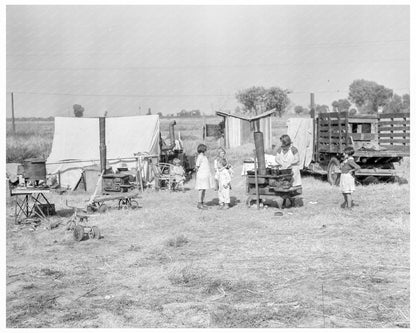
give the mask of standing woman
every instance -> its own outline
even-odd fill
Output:
[[[276,158],[276,162],[280,168],[285,169],[292,169],[294,182],[292,186],[302,186],[300,172],[300,160],[299,153],[296,147],[293,146],[290,137],[287,135],[282,135],[280,138],[281,143],[281,147],[278,148]]]
[[[204,203],[205,194],[206,190],[211,188],[211,173],[208,159],[205,155],[207,148],[205,144],[199,144],[197,148],[198,156],[196,162],[196,182],[195,187],[198,191],[198,200],[197,209],[207,209],[207,207]]]

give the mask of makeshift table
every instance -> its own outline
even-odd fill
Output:
[[[40,207],[46,205],[52,212],[53,207],[44,194],[50,193],[50,190],[46,189],[33,189],[25,188],[23,189],[15,189],[11,190],[11,196],[16,196],[15,209],[15,222],[18,223],[21,216],[28,218],[32,216],[32,215],[36,215],[41,218],[47,218]],[[39,209],[35,209],[37,205]]]

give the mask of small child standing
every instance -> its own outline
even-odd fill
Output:
[[[219,187],[218,191],[219,205],[219,209],[229,209],[230,199],[231,182],[231,178],[229,170],[227,168],[228,163],[226,159],[222,159],[219,163],[219,167],[217,172],[218,178],[218,183]]]
[[[352,200],[352,194],[355,189],[355,180],[352,174],[356,171],[360,169],[359,165],[355,163],[353,156],[355,152],[353,147],[346,147],[343,154],[343,161],[341,164],[341,170],[340,185],[341,191],[344,197],[344,201],[341,205],[341,208],[352,208],[353,203]]]
[[[184,189],[185,175],[185,171],[181,164],[181,161],[177,158],[176,157],[173,161],[174,166],[172,167],[170,171],[170,175],[173,179],[173,183],[171,185],[171,190],[177,190],[181,189],[182,191],[186,190]]]

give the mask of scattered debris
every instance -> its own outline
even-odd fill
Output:
[[[127,251],[133,251],[137,252],[141,250],[141,247],[137,245],[133,245],[134,244],[130,245],[130,246]]]

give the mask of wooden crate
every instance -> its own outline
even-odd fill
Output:
[[[410,113],[389,113],[385,114],[380,114],[378,117],[378,137],[379,145],[383,147],[390,148],[394,146],[401,146],[406,147],[410,146]]]

